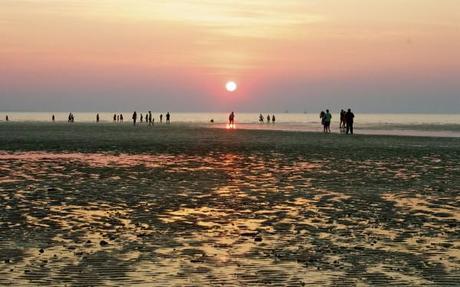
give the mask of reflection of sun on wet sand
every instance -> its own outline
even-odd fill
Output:
[[[0,285],[153,285],[262,285],[271,284],[300,286],[304,284],[323,285],[454,285],[460,281],[459,195],[460,175],[460,143],[458,139],[414,138],[407,137],[322,135],[311,133],[213,129],[179,126],[145,128],[141,127],[81,124],[71,126],[24,123],[14,126],[0,125]]]

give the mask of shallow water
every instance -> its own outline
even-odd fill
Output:
[[[46,152],[0,152],[0,285],[148,285],[235,285],[240,286],[269,284],[299,286],[306,285],[441,285],[456,284],[460,279],[460,243],[459,230],[460,210],[458,189],[460,176],[459,153],[454,149],[448,154],[431,149],[407,152],[405,147],[368,153],[365,157],[327,150],[293,151],[251,149],[238,151],[212,150],[205,153],[183,152],[176,153]]]
[[[355,132],[363,134],[400,135],[442,137],[460,137],[460,114],[368,114],[356,112]],[[237,113],[236,118],[237,128],[267,130],[300,131],[311,131],[320,132],[322,128],[318,114],[314,113],[301,114],[299,113],[282,113],[276,114],[276,124],[259,124],[258,121],[259,114],[253,113]],[[177,123],[202,126],[225,128],[228,118],[228,113],[172,113],[172,119],[173,123]],[[21,122],[50,122],[52,114],[55,114],[57,122],[66,122],[68,113],[8,113],[10,121]],[[90,123],[96,121],[96,113],[74,113],[77,122]],[[332,131],[336,133],[340,133],[339,121],[340,117],[339,114],[333,114],[333,118],[331,126]],[[113,113],[100,113],[101,123],[113,123]],[[123,112],[124,118],[126,123],[130,123],[132,112]],[[160,113],[156,112],[153,116],[157,125],[159,122],[159,117]],[[0,114],[0,121],[4,121],[5,117],[7,113],[4,112]],[[214,124],[209,123],[212,118],[214,120]],[[264,113],[265,118],[268,113]]]

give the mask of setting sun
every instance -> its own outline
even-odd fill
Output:
[[[233,81],[228,81],[230,82],[227,82],[225,86],[226,90],[230,92],[234,92],[237,88],[237,84]]]

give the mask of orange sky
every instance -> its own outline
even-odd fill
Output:
[[[303,81],[306,90],[312,82],[348,81],[374,75],[372,80],[382,82],[393,77],[395,81],[411,78],[415,83],[443,74],[458,76],[460,69],[460,3],[456,0],[296,0],[197,1],[108,0],[89,1],[67,0],[2,0],[0,12],[0,72],[1,96],[8,101],[6,106],[21,106],[11,98],[29,99],[32,90],[41,94],[68,94],[73,97],[75,91],[96,95],[111,92],[113,87],[122,86],[142,94],[151,94],[161,98],[162,92],[177,95],[187,92],[205,102],[215,101],[209,108],[222,108],[227,102],[223,86],[226,80],[236,80],[240,87],[231,105],[248,104],[261,94],[280,90],[277,81],[289,95],[291,81],[296,83],[292,93],[298,93]],[[148,104],[143,96],[139,96],[139,104]],[[359,85],[358,79],[349,85]],[[278,101],[274,92],[271,99]]]

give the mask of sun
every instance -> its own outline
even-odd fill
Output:
[[[225,87],[228,92],[232,92],[236,91],[237,87],[238,87],[236,83],[233,81],[228,81],[225,86]]]

